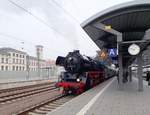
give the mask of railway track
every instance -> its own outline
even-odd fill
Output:
[[[70,96],[60,95],[58,96],[57,96],[50,100],[48,100],[42,103],[26,109],[27,110],[20,111],[17,113],[15,114],[20,115],[45,115],[57,108],[59,107],[70,100],[76,96]]]
[[[54,83],[49,83],[26,86],[13,88],[8,89],[0,90],[0,114],[5,115],[9,115],[16,114],[20,111],[23,111],[28,109],[26,108],[31,108],[36,105],[40,105],[41,104],[49,101],[54,99],[55,98],[60,96],[60,94],[59,89],[55,87],[55,83],[53,82]]]
[[[26,98],[25,97],[33,95],[41,92],[45,92],[46,91],[55,89],[55,88],[54,84],[56,83],[44,83],[46,84],[41,84],[26,86],[13,88],[2,90],[0,90],[0,105],[13,102],[22,98]]]
[[[47,113],[58,107],[68,101],[74,97],[72,96],[66,96],[61,94],[58,88],[55,87],[55,82],[50,82],[52,83],[45,83],[33,85],[19,87],[6,89],[0,90],[0,114],[5,115],[29,115],[42,114],[42,115]]]
[[[0,92],[0,96],[5,93],[5,94],[7,93],[11,94],[9,93],[15,93],[15,92],[20,90],[21,91],[27,89],[34,88],[35,86],[35,88],[48,85],[53,84],[55,84],[55,82],[45,82],[47,83],[42,83],[31,85],[23,86],[11,88],[5,89],[1,89]]]

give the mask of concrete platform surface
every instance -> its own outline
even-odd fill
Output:
[[[116,78],[115,77],[112,81],[110,80],[94,88],[75,98],[69,102],[65,104],[61,107],[57,109],[50,113],[48,114],[51,115],[150,115],[150,88],[148,87],[146,82],[144,82],[144,90],[143,92],[139,92],[138,89],[137,79],[133,79],[133,81],[124,85],[124,89],[119,91]]]
[[[109,80],[105,82],[104,82],[96,87],[95,87],[92,89],[91,89],[84,93],[78,96],[70,101],[66,103],[60,107],[49,113],[48,115],[76,115],[76,113],[80,111],[92,98],[96,96],[96,94],[102,90],[108,83],[112,81],[112,79]]]

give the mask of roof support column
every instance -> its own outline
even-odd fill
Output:
[[[123,71],[122,58],[121,46],[122,45],[118,44],[118,60],[119,70],[119,74],[118,78],[119,82],[118,80],[119,85],[119,89],[123,89],[123,81],[122,83],[123,79]]]
[[[140,52],[137,56],[138,69],[137,73],[138,81],[138,89],[139,91],[143,91],[143,84],[142,71],[143,71],[142,66],[142,52]]]
[[[122,62],[123,64],[122,57],[122,44],[121,46],[122,38],[122,34],[121,33],[117,34],[119,33],[116,34],[117,38],[118,52],[118,58],[119,72],[118,80],[120,81],[118,81],[119,85],[119,89],[123,89],[123,66]]]
[[[129,81],[132,82],[132,67],[129,67]]]

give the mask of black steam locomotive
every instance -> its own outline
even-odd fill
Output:
[[[72,73],[72,74],[76,73],[80,73],[90,71],[95,71],[103,68],[104,66],[99,62],[101,61],[98,61],[94,60],[87,56],[82,56],[79,52],[79,50],[76,50],[72,52],[69,52],[67,56],[65,57],[58,56],[57,60],[56,61],[56,65],[59,65],[64,67],[66,71]]]
[[[55,85],[58,87],[64,88],[63,89],[63,93],[68,94],[69,93],[79,94],[88,89],[95,86],[96,85],[103,81],[107,78],[111,77],[116,74],[115,73],[114,70],[109,69],[99,61],[97,60],[95,60],[87,56],[82,56],[79,51],[80,50],[76,50],[72,52],[69,52],[67,56],[65,57],[58,56],[57,60],[56,61],[56,65],[62,66],[64,67],[66,71],[61,73],[60,77],[60,81]]]

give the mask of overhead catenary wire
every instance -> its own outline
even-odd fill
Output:
[[[7,0],[14,5],[22,10],[32,16],[37,20],[45,25],[49,28],[54,30],[55,32],[60,33],[56,30],[54,29],[56,28],[51,27],[44,21],[40,18],[36,16],[32,13],[26,9],[16,3],[11,0]]]
[[[2,36],[13,39],[18,40],[21,42],[25,42],[32,45],[37,45],[34,43],[30,42],[26,40],[21,39],[17,37],[7,34],[0,32],[0,36]]]
[[[54,4],[60,8],[73,19],[79,24],[80,24],[78,20],[69,12],[57,2],[55,0],[51,0]]]
[[[59,8],[60,8],[73,19],[75,20],[73,21],[76,21],[80,26],[80,24],[79,20],[68,11],[61,5],[57,2],[55,1],[57,0],[50,0]],[[73,3],[73,4],[76,8],[77,9],[78,9],[76,5],[73,0],[69,2],[71,2]],[[82,31],[84,30],[81,28],[79,28],[83,30]],[[85,32],[84,33],[87,35]],[[82,37],[81,36],[81,38],[82,38]]]
[[[0,32],[0,36],[2,36],[12,39],[19,41],[21,42],[19,43],[28,44],[30,45],[28,46],[34,45],[34,46],[38,45],[32,42],[30,42],[26,40],[24,40],[20,38],[10,35]],[[44,46],[44,49],[45,47],[48,51],[49,49],[58,53],[64,54],[64,53],[55,49],[54,49],[47,47]],[[16,46],[14,44],[11,45]],[[9,42],[9,44],[10,44],[10,43]]]
[[[64,36],[62,37],[66,36],[66,35],[59,31],[58,32],[56,28],[55,30],[55,28],[51,26],[43,20],[37,16],[35,15],[34,14],[23,7],[19,5],[11,0],[7,0],[15,6],[19,8],[23,11],[35,18],[35,19],[46,26],[50,29],[54,31],[60,35]],[[73,44],[73,43],[72,42],[72,44]]]

